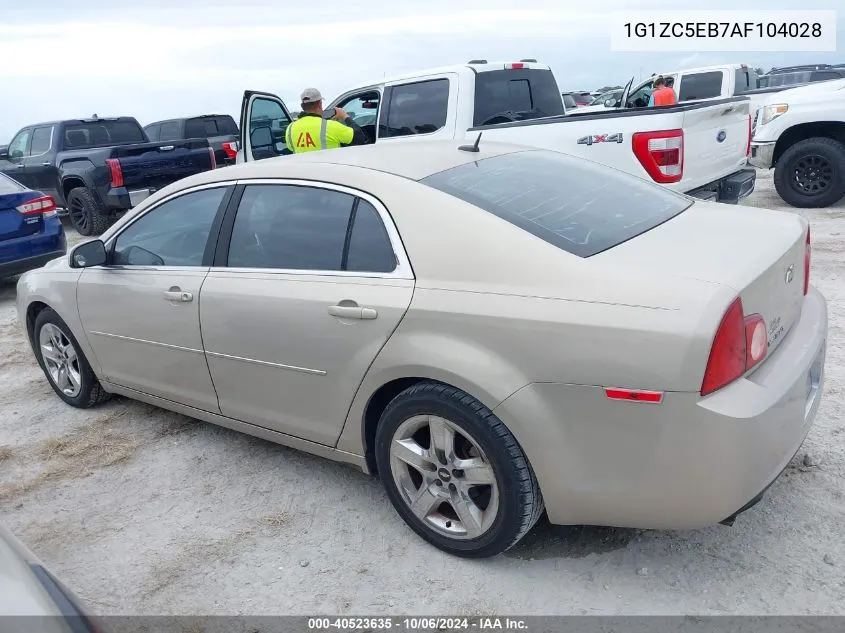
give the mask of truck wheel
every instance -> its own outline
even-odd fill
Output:
[[[529,531],[541,516],[544,506],[538,483],[528,460],[513,435],[490,410],[470,395],[453,387],[438,383],[426,382],[411,386],[394,398],[381,416],[375,439],[375,455],[379,474],[392,504],[411,529],[428,542],[444,551],[462,557],[477,558],[493,556],[512,547]]]
[[[87,236],[100,235],[110,226],[111,222],[103,206],[92,192],[88,188],[78,187],[71,190],[67,199],[69,216],[72,225],[80,235]]]
[[[821,137],[814,137],[796,143],[787,149],[778,160],[775,170],[774,181],[777,192],[783,200],[794,207],[805,208],[823,208],[835,204],[845,195],[845,144],[833,139]]]

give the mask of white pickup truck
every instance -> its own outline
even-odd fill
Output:
[[[783,91],[771,96],[758,111],[753,125],[752,153],[749,162],[760,169],[775,169],[773,180],[778,193],[783,200],[792,206],[806,208],[822,208],[835,204],[845,196],[845,78],[806,85]]]
[[[661,184],[669,188],[704,199],[735,203],[750,194],[755,184],[755,170],[747,167],[751,129],[748,101],[741,98],[619,112],[611,110],[582,116],[565,116],[561,95],[550,67],[528,60],[510,63],[490,63],[480,60],[462,65],[414,73],[357,87],[342,94],[325,108],[343,107],[374,143],[399,142],[438,139],[476,139],[481,132],[486,139],[551,149],[582,157]],[[291,115],[281,99],[272,94],[248,91],[243,96],[241,119],[241,139],[238,163],[286,153],[283,134]]]

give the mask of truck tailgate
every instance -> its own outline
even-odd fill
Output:
[[[123,176],[124,186],[128,189],[159,189],[185,177],[206,171],[212,168],[212,154],[205,138],[167,143],[153,143],[115,147],[110,156],[119,160]]]
[[[672,187],[681,191],[689,191],[722,178],[744,167],[746,163],[750,131],[749,108],[749,101],[738,101],[683,112],[684,150],[684,166],[682,179],[678,186]]]

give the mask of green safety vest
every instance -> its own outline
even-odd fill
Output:
[[[337,121],[325,119],[316,115],[303,115],[288,126],[286,132],[286,146],[292,153],[298,153],[338,148],[351,142],[354,135],[353,129]]]

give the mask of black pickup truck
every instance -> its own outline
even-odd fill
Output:
[[[30,125],[19,131],[6,148],[0,150],[0,170],[30,188],[54,196],[57,206],[65,208],[72,224],[81,235],[88,236],[101,234],[123,213],[159,189],[182,178],[217,167],[215,155],[205,138],[163,143],[151,143],[137,120],[130,117],[96,118],[69,120]]]
[[[166,142],[197,138],[205,138],[214,150],[218,166],[234,164],[236,153],[235,144],[239,139],[239,128],[231,115],[208,114],[192,117],[157,121],[144,126],[144,130],[150,140],[156,142]]]

